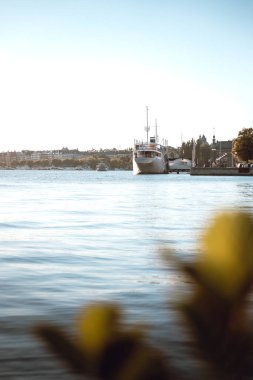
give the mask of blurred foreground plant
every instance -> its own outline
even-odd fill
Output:
[[[209,364],[213,364],[222,376],[226,374],[231,378],[236,379],[246,378],[249,374],[253,377],[253,331],[248,308],[249,294],[252,289],[253,281],[253,222],[250,216],[241,212],[228,212],[217,215],[200,240],[199,253],[192,264],[187,264],[177,261],[180,269],[191,278],[195,285],[190,298],[182,301],[180,309],[193,332],[197,342]]]
[[[253,222],[250,216],[241,212],[226,212],[217,216],[206,230],[199,242],[199,252],[192,263],[186,263],[179,260],[168,250],[164,250],[164,256],[169,266],[173,261],[182,272],[190,278],[193,285],[193,289],[189,298],[182,294],[178,302],[178,311],[184,316],[184,320],[191,329],[196,344],[203,359],[216,370],[216,378],[240,379],[253,378],[253,331],[248,308],[248,301],[253,282]],[[45,341],[54,352],[77,374],[107,380],[144,380],[177,379],[181,378],[172,365],[171,360],[155,347],[148,343],[143,330],[139,326],[128,327],[124,323],[120,309],[116,305],[102,303],[91,305],[78,315],[76,326],[76,339],[70,337],[57,326],[45,325],[36,326],[35,333]],[[170,353],[174,347],[169,347]]]
[[[124,326],[122,322],[122,315],[119,308],[115,305],[102,303],[91,305],[88,307],[79,315],[75,326],[77,334],[77,338],[75,340],[66,335],[59,327],[47,325],[36,326],[36,334],[43,338],[52,350],[60,356],[71,370],[77,374],[101,379],[136,380],[142,379],[153,380],[177,379],[176,374],[168,367],[164,355],[157,349],[149,345],[141,328],[137,326],[129,327]]]

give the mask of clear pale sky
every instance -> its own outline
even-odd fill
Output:
[[[168,139],[169,145],[176,146],[192,138],[198,138],[199,134],[204,134],[210,143],[214,129],[217,140],[234,139],[241,128],[253,127],[253,1],[240,0],[124,0],[0,0],[0,124],[1,130],[0,151],[29,149],[34,150],[59,149],[66,146],[70,149],[125,148],[132,146],[134,139],[145,139],[146,106],[149,106],[149,116],[151,132],[157,118],[159,137]]]

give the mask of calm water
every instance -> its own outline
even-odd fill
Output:
[[[243,208],[253,213],[253,178],[233,177],[192,177],[186,174],[178,174],[147,176],[133,176],[132,172],[54,171],[0,171],[0,333],[0,377],[4,379],[35,378],[57,378],[61,370],[53,361],[49,360],[40,343],[33,338],[29,330],[36,320],[53,320],[57,323],[71,324],[76,311],[91,301],[112,300],[124,305],[128,318],[160,326],[174,317],[173,309],[169,313],[165,302],[176,288],[180,288],[181,278],[171,269],[164,269],[159,254],[159,248],[165,245],[174,249],[177,254],[190,259],[194,255],[197,237],[215,211],[226,208]],[[62,377],[71,378],[64,371]],[[159,326],[156,333],[159,337]]]

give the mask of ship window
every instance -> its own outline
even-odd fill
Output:
[[[137,157],[144,157],[149,158],[160,157],[161,155],[161,153],[160,152],[150,151],[138,151],[137,153]]]

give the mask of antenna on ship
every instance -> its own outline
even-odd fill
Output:
[[[147,105],[146,110],[147,124],[145,128],[145,130],[147,134],[147,142],[149,142],[148,138],[148,134],[150,129],[148,122],[148,112],[149,110]]]
[[[158,137],[157,130],[158,126],[157,123],[157,119],[155,119],[155,140],[158,144]]]

